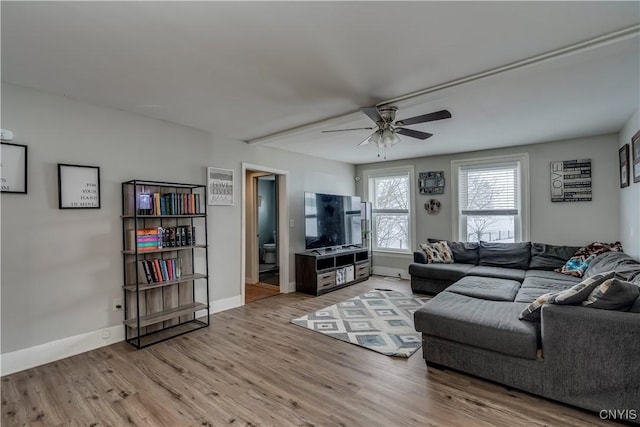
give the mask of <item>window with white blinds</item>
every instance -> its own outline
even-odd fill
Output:
[[[365,181],[365,192],[367,199],[372,205],[372,222],[371,226],[373,249],[375,251],[405,253],[410,253],[412,249],[413,231],[413,222],[411,205],[413,198],[412,192],[413,186],[413,167],[397,167],[386,169],[364,171]]]
[[[527,156],[511,156],[502,160],[498,158],[484,160],[464,161],[456,161],[452,162],[457,191],[457,209],[453,212],[456,217],[457,228],[456,239],[467,241],[514,242],[523,240],[524,235],[523,230],[527,229],[525,222],[528,216],[523,214],[524,201],[523,195],[528,194],[523,181],[528,163]]]

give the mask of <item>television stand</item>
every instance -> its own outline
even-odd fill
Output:
[[[296,283],[296,291],[313,295],[319,295],[364,281],[369,278],[369,253],[367,248],[334,249],[321,253],[317,250],[295,253]]]

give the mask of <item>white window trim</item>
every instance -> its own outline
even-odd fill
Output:
[[[516,161],[520,162],[521,200],[521,241],[525,242],[530,240],[530,199],[529,176],[529,157],[528,153],[518,153],[518,154],[477,158],[453,160],[451,162],[451,190],[452,218],[453,240],[461,241],[466,239],[461,239],[458,213],[459,197],[458,190],[459,186],[458,181],[458,168],[463,165],[468,165]]]
[[[415,250],[415,232],[416,228],[415,223],[415,174],[413,165],[400,166],[376,169],[368,169],[362,170],[363,192],[362,200],[369,202],[369,178],[382,177],[399,173],[408,173],[409,177],[409,237],[410,241],[406,250],[398,249],[374,249],[372,253],[377,253],[391,255],[399,255],[403,256],[412,255]]]

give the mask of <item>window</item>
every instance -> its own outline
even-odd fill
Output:
[[[525,154],[499,158],[452,162],[452,169],[454,176],[454,185],[457,190],[457,207],[454,211],[454,223],[456,227],[455,239],[465,241],[514,242],[528,239],[528,216],[526,207],[528,206],[528,182],[527,178],[528,158]]]
[[[372,234],[373,250],[395,252],[410,252],[412,248],[412,242],[413,226],[411,212],[413,180],[413,167],[408,167],[374,171],[365,171],[366,194],[372,205]]]

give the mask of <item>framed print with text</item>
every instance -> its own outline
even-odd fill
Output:
[[[2,142],[0,156],[0,176],[1,192],[27,194],[27,146],[18,144],[8,143]]]
[[[58,164],[59,209],[100,209],[100,168],[96,166],[88,166],[64,164]]]

